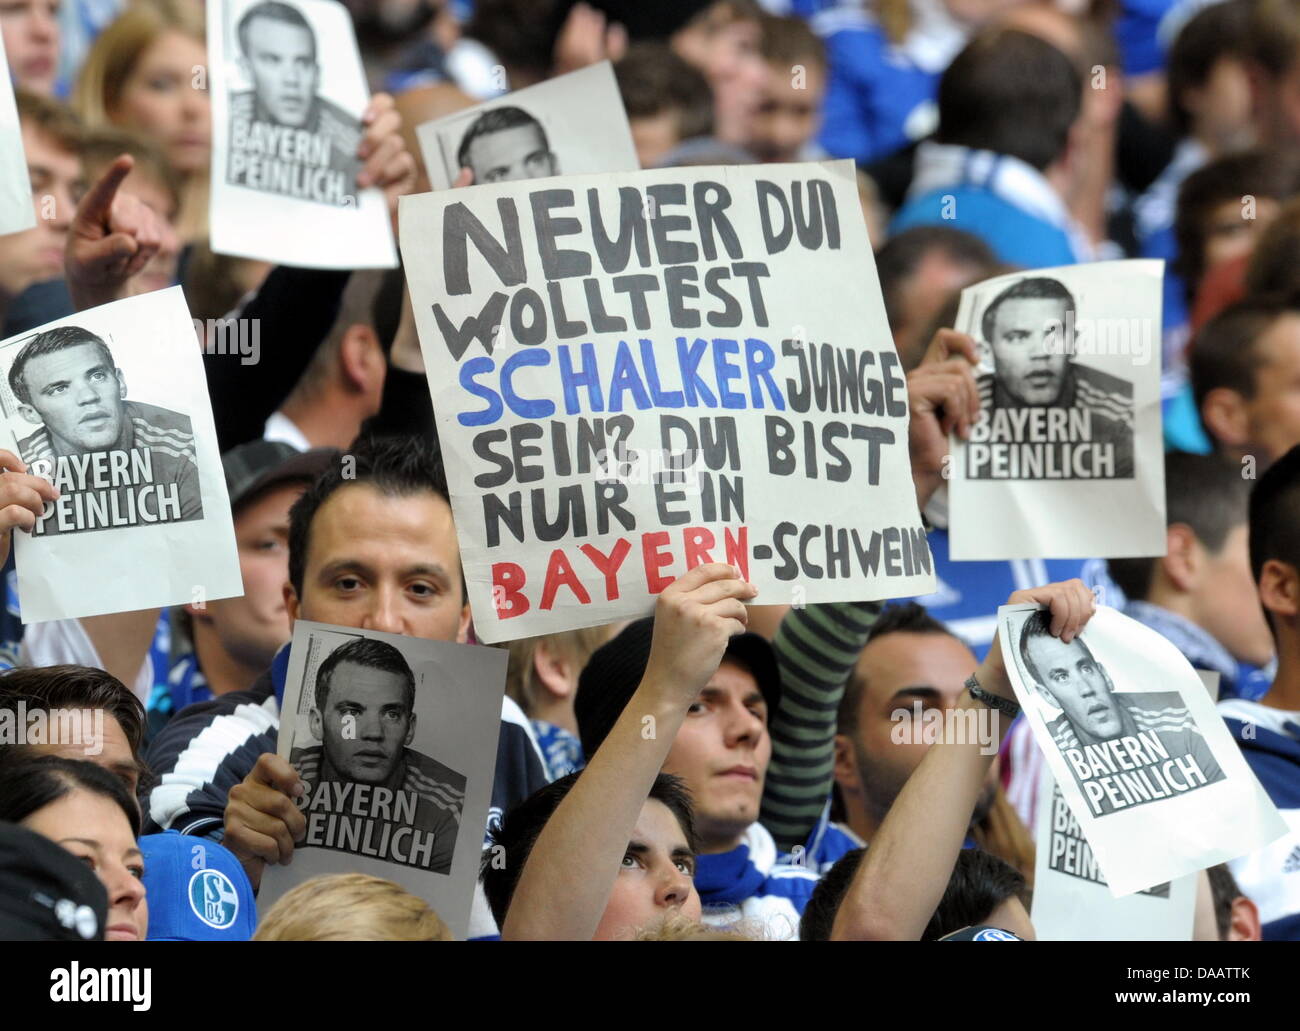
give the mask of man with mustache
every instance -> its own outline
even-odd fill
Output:
[[[1116,377],[1074,362],[1076,305],[1074,299],[1061,282],[1043,276],[1022,279],[1002,291],[985,309],[981,322],[982,336],[992,351],[994,372],[977,377],[982,409],[1038,407],[1081,408],[1090,411],[1091,439],[1096,443],[1114,445],[1114,479],[1134,477],[1132,385]]]

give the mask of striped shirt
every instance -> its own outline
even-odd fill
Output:
[[[766,778],[759,819],[784,853],[805,846],[824,809],[832,787],[837,714],[844,687],[882,607],[879,602],[849,602],[789,609],[772,642],[781,673],[782,693],[777,710],[768,719],[773,751]]]

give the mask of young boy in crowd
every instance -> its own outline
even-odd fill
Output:
[[[617,84],[627,115],[640,166],[644,169],[656,167],[685,141],[712,136],[714,126],[713,99],[709,84],[702,74],[664,43],[644,42],[632,45],[614,67]]]
[[[826,155],[814,142],[819,131],[826,90],[827,72],[825,46],[802,19],[768,16],[762,22],[762,53],[769,70],[748,148],[761,162],[788,162],[820,159]]]
[[[621,625],[612,624],[513,640],[503,645],[509,656],[506,678],[506,694],[516,702],[528,717],[545,761],[548,779],[554,781],[581,769],[586,761],[577,732],[574,702],[581,671],[597,648],[604,644]]]
[[[1300,442],[1300,411],[1295,403],[1290,386],[1300,374],[1300,297],[1266,296],[1242,300],[1208,322],[1194,338],[1189,356],[1191,384],[1196,410],[1218,453],[1242,469],[1266,467]]]

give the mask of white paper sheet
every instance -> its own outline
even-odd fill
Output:
[[[430,904],[458,939],[466,938],[493,781],[507,659],[503,650],[329,626],[300,620],[295,624],[278,740],[278,753],[289,760],[309,787],[300,804],[307,821],[306,835],[288,866],[267,866],[257,901],[262,912],[289,888],[321,874],[361,872],[395,881]]]
[[[12,82],[2,38],[0,41],[0,236],[35,228],[36,223],[35,212]]]
[[[1077,822],[1048,769],[1044,768],[1039,797],[1044,801],[1040,806],[1031,919],[1039,941],[1188,941],[1192,939],[1198,874],[1192,874],[1117,898],[1112,895]]]
[[[1016,273],[982,282],[963,291],[955,328],[974,336],[983,356],[977,375],[984,410],[968,442],[953,438],[950,484],[950,541],[953,560],[1007,560],[1037,558],[1139,557],[1165,554],[1164,468],[1160,402],[1162,261],[1138,260],[1094,263]]]
[[[207,5],[210,90],[212,99],[213,142],[210,223],[211,242],[214,252],[309,268],[344,269],[395,267],[396,253],[386,201],[379,188],[356,189],[356,178],[362,167],[355,154],[362,138],[361,117],[370,98],[349,14],[336,0],[298,0],[276,5],[299,12],[305,25],[267,16],[249,18],[241,35],[239,25],[260,0],[211,0]]]

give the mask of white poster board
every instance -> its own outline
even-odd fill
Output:
[[[510,183],[402,198],[400,209],[404,260],[437,423],[477,635],[490,642],[599,624],[649,613],[655,596],[677,576],[702,562],[729,561],[759,588],[758,604],[881,599],[932,592],[933,567],[909,469],[907,384],[888,329],[850,161],[744,167],[674,169]]]
[[[362,117],[370,96],[349,13],[337,0],[211,0],[207,5],[209,69],[213,132],[210,231],[213,251],[298,267],[333,269],[395,267],[396,253],[386,199],[379,188],[358,189],[355,181],[363,166],[356,153],[363,136]]]

